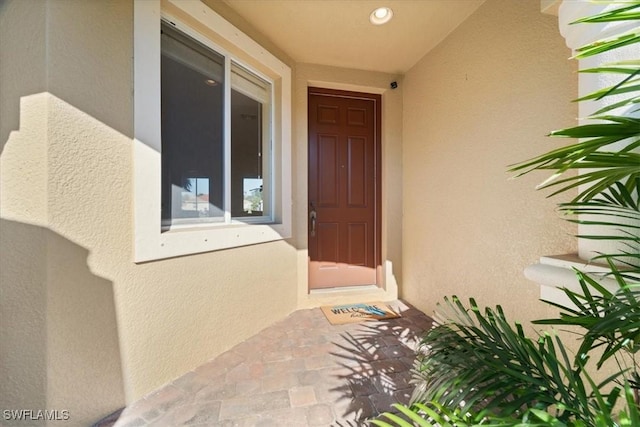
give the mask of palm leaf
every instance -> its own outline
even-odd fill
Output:
[[[630,94],[625,99],[617,100],[612,104],[601,108],[587,118],[602,121],[554,131],[549,136],[582,139],[587,140],[551,151],[524,162],[511,166],[509,170],[520,176],[535,170],[551,170],[556,171],[537,188],[558,187],[550,196],[554,196],[581,186],[592,185],[591,189],[581,190],[573,202],[588,201],[606,191],[617,181],[628,182],[628,177],[639,174],[640,156],[636,155],[623,158],[619,154],[630,153],[640,145],[640,119],[627,116],[611,115],[601,115],[619,108],[640,103],[640,59],[612,63],[579,71],[585,73],[612,73],[624,76],[617,84],[581,97],[577,101],[597,100],[608,96]],[[636,28],[623,34],[597,41],[577,49],[575,58],[584,58],[632,44],[640,42],[640,30]],[[627,2],[621,7],[575,21],[580,24],[636,20],[640,12],[640,1]],[[565,178],[564,174],[573,169],[586,169],[600,169],[600,171]],[[599,154],[604,147],[624,141],[623,147],[605,155]]]
[[[596,44],[589,45],[576,49],[577,54],[573,58],[582,59],[599,54],[640,42],[640,33],[635,32],[632,32],[610,39],[602,41]]]
[[[577,237],[585,239],[617,241],[624,245],[615,253],[597,255],[593,260],[610,259],[615,260],[618,264],[626,266],[625,270],[619,273],[623,274],[640,273],[640,176],[628,181],[626,186],[620,182],[616,182],[598,196],[587,202],[565,203],[559,205],[559,211],[568,216],[567,220],[571,222],[586,226],[595,226],[599,228],[598,234],[581,233]]]
[[[458,408],[462,411],[474,411],[480,408],[495,416],[520,415],[534,406],[538,409],[561,407],[559,420],[590,415],[589,395],[585,386],[580,386],[580,368],[575,371],[561,341],[550,335],[542,335],[536,342],[526,337],[520,325],[511,326],[507,321],[501,308],[480,310],[475,301],[471,300],[469,308],[464,308],[465,313],[454,314],[450,319],[465,319],[464,324],[451,320],[446,324],[439,325],[427,333],[421,343],[426,353],[420,359],[418,378],[427,381],[412,398],[412,402],[434,401],[451,410]],[[460,310],[459,299],[445,300],[446,310]]]
[[[571,25],[583,23],[596,23],[631,20],[636,20],[640,19],[640,12],[634,10],[640,8],[640,2],[636,1],[626,1],[630,5],[619,8],[576,20]]]
[[[533,408],[525,412],[521,418],[512,416],[500,417],[483,413],[467,413],[463,415],[460,410],[450,410],[436,402],[429,402],[425,404],[420,403],[409,406],[397,404],[392,405],[406,418],[388,412],[381,414],[377,420],[371,420],[367,423],[383,427],[402,427],[413,426],[424,427],[428,426],[439,427],[478,427],[482,426],[503,427],[572,427],[582,426],[586,424],[574,423],[567,424],[545,411]],[[385,422],[380,419],[387,418]],[[387,421],[392,421],[390,425]]]
[[[587,354],[595,348],[604,346],[604,350],[597,363],[598,368],[622,350],[636,353],[640,348],[637,343],[640,343],[640,284],[630,284],[625,280],[617,267],[611,261],[609,266],[620,287],[616,292],[612,292],[602,286],[597,280],[582,272],[577,272],[579,282],[582,292],[578,293],[565,288],[562,290],[572,302],[573,307],[564,307],[556,303],[552,304],[562,309],[559,318],[533,321],[537,324],[564,326],[578,326],[583,328],[582,341],[577,355]]]
[[[596,115],[607,113],[618,108],[625,107],[625,106],[639,104],[640,102],[640,96],[636,96],[616,102],[601,108],[594,113]]]
[[[603,98],[606,96],[620,95],[632,92],[637,92],[640,88],[640,84],[631,84],[639,81],[638,79],[628,80],[637,74],[632,74],[634,75],[628,77],[620,83],[616,85],[602,89],[598,90],[587,95],[576,99],[574,102],[589,100],[598,100]]]

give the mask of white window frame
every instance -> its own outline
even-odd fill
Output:
[[[223,57],[224,70],[222,78],[224,82],[223,93],[223,121],[224,125],[223,138],[223,161],[224,175],[223,192],[224,196],[223,201],[224,216],[196,221],[192,221],[180,219],[176,221],[170,220],[168,224],[163,223],[162,231],[201,227],[205,225],[212,225],[216,226],[243,223],[274,223],[272,188],[273,188],[273,159],[272,150],[274,138],[273,122],[274,96],[274,81],[270,78],[242,61],[227,50],[203,36],[169,14],[163,13],[161,21],[183,34],[209,48],[219,55]],[[267,190],[265,204],[269,209],[260,216],[242,216],[232,217],[231,207],[232,201],[231,187],[232,163],[232,156],[231,109],[232,105],[231,96],[233,89],[259,102],[253,95],[234,86],[233,79],[233,67],[245,70],[266,82],[270,85],[269,97],[270,101],[263,120],[268,120],[269,135],[261,135],[264,137],[262,153],[268,153],[268,158],[262,161],[270,163],[265,168],[269,176],[263,178]]]
[[[163,0],[146,0],[134,2],[134,138],[133,142],[134,180],[134,262],[141,262],[268,242],[291,237],[291,71],[289,67],[204,4],[198,0]],[[248,221],[232,221],[228,223],[211,223],[163,231],[161,219],[161,101],[160,64],[161,51],[160,38],[161,19],[165,18],[172,22],[180,22],[179,29],[190,35],[197,34],[215,48],[221,44],[209,39],[196,30],[184,30],[192,27],[173,15],[179,14],[201,26],[224,42],[227,47],[219,52],[226,55],[233,49],[232,61],[270,78],[273,90],[272,157],[271,174],[274,185],[270,196],[273,205],[271,223],[259,224]],[[250,68],[244,64],[250,60],[254,66]]]

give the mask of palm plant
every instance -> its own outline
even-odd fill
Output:
[[[579,99],[585,101],[616,97],[612,103],[590,115],[588,123],[552,132],[551,137],[576,139],[576,142],[513,166],[509,170],[520,176],[535,170],[552,171],[552,175],[537,188],[552,188],[551,197],[578,188],[577,197],[558,206],[566,219],[588,228],[596,225],[604,233],[582,233],[578,238],[614,241],[620,243],[615,251],[596,254],[594,261],[605,262],[618,286],[613,292],[585,273],[576,270],[580,291],[563,289],[572,306],[548,302],[561,310],[559,318],[538,320],[536,324],[578,327],[582,345],[572,358],[559,337],[549,331],[532,338],[526,336],[521,325],[509,323],[500,307],[481,309],[472,298],[466,307],[456,296],[441,303],[438,325],[425,334],[414,368],[415,391],[410,406],[395,405],[396,413],[386,413],[370,423],[379,426],[471,426],[480,425],[505,426],[640,426],[640,370],[636,357],[640,347],[640,182],[640,118],[634,117],[640,109],[640,59],[581,69],[582,73],[611,73],[622,76],[619,83]],[[575,58],[584,58],[640,43],[640,26],[608,39],[596,41],[577,50]],[[625,0],[621,7],[576,21],[577,25],[631,21],[640,23],[640,0]],[[610,360],[617,362],[615,373],[596,384],[589,371],[594,364],[597,370]]]
[[[553,333],[544,333],[532,338],[526,336],[521,325],[509,323],[500,307],[481,310],[472,298],[468,308],[456,298],[446,299],[440,306],[438,325],[426,333],[413,371],[415,388],[411,406],[395,405],[398,414],[386,413],[370,423],[379,426],[455,426],[460,427],[482,425],[509,426],[548,426],[561,427],[640,426],[640,411],[637,398],[638,374],[634,357],[640,341],[640,288],[638,284],[628,284],[612,263],[612,269],[620,287],[617,292],[609,291],[588,275],[578,272],[582,293],[564,290],[577,308],[559,306],[563,311],[560,318],[542,320],[537,323],[574,325],[584,328],[582,345],[574,358],[570,357],[561,339]],[[604,347],[596,363],[598,369],[607,359],[614,358],[622,365],[620,353],[627,352],[632,356],[631,366],[623,366],[604,380],[596,383],[589,374],[590,353],[598,347]]]
[[[534,323],[566,326],[573,325],[584,329],[577,355],[587,355],[597,348],[602,348],[596,366],[599,370],[608,359],[614,359],[619,369],[634,392],[635,402],[639,404],[640,376],[638,370],[639,365],[636,359],[636,354],[640,349],[640,284],[628,282],[612,262],[611,270],[619,286],[616,292],[612,292],[587,275],[577,271],[581,293],[565,289],[564,292],[575,306],[569,307],[549,302],[562,310],[559,318],[539,320]]]
[[[577,101],[599,100],[613,97],[622,98],[596,111],[588,117],[591,123],[551,132],[552,137],[579,139],[576,143],[554,150],[513,166],[509,170],[521,176],[534,170],[553,170],[553,174],[537,188],[555,188],[550,197],[578,187],[578,195],[571,202],[559,204],[560,211],[570,216],[569,221],[616,231],[603,235],[579,235],[578,238],[618,241],[622,243],[620,253],[601,254],[594,259],[610,259],[626,267],[627,273],[636,273],[640,272],[640,163],[640,118],[632,116],[639,110],[640,98],[640,59],[606,64],[599,67],[580,70],[581,73],[611,73],[623,76],[620,82],[610,87],[600,90],[578,99]],[[577,50],[576,59],[583,59],[616,49],[640,43],[640,27],[611,38],[596,41]],[[573,22],[577,24],[629,21],[640,21],[640,1],[624,1],[625,6]],[[579,169],[581,173],[567,176],[566,172]]]
[[[412,425],[410,421],[422,426],[464,426],[487,425],[510,426],[640,426],[640,412],[635,402],[632,387],[624,378],[624,373],[620,370],[597,384],[585,369],[589,360],[588,354],[576,359],[571,358],[560,338],[550,333],[541,334],[533,339],[526,336],[520,324],[511,325],[500,308],[481,310],[472,298],[468,309],[455,297],[442,303],[440,314],[445,320],[426,333],[422,341],[424,352],[417,358],[414,370],[414,381],[417,385],[410,406],[395,405],[400,414],[387,413],[371,423],[382,427]],[[614,409],[622,403],[627,409],[615,415]]]

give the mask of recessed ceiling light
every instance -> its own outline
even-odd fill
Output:
[[[369,19],[372,24],[377,25],[381,25],[386,23],[390,21],[393,16],[393,12],[390,8],[386,7],[381,7],[374,10],[370,15]]]
[[[217,84],[217,82],[215,80],[211,79],[207,79],[206,81],[205,79],[205,84],[207,84],[209,86],[216,86]]]

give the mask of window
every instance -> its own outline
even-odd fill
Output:
[[[212,222],[229,223],[234,220],[271,222],[272,218],[270,198],[272,183],[270,172],[271,156],[271,83],[230,58],[199,42],[176,29],[170,23],[162,22],[161,93],[162,195],[162,222],[164,231],[174,226]],[[226,153],[230,153],[230,162],[225,161]],[[227,69],[230,73],[230,79],[225,78]]]
[[[291,237],[291,69],[201,2],[147,0],[134,3],[134,181],[135,261],[139,262],[266,242]]]

